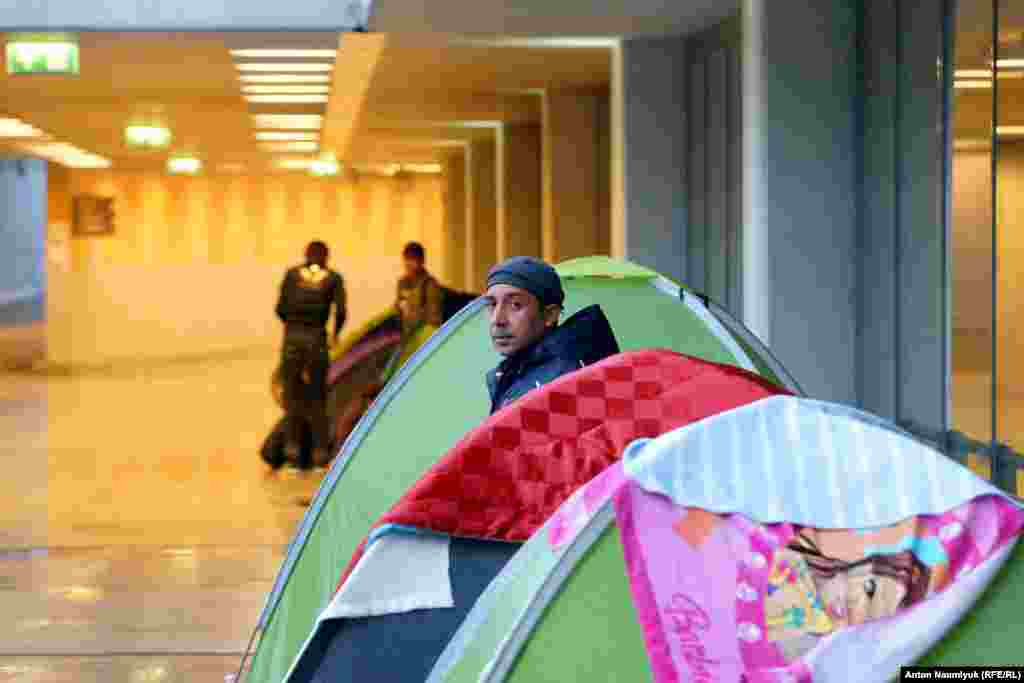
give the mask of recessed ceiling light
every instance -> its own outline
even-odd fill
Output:
[[[125,139],[127,144],[134,147],[153,148],[165,148],[170,144],[172,137],[171,131],[166,126],[156,125],[128,125],[125,130]]]
[[[318,133],[312,132],[297,132],[275,131],[258,131],[255,135],[256,139],[262,141],[316,141],[319,137]]]
[[[311,63],[307,62],[297,63],[279,63],[239,63],[235,66],[242,72],[259,73],[320,73],[333,71],[334,65],[330,63]]]
[[[51,142],[53,143],[30,143],[19,145],[19,149],[23,151],[71,168],[108,168],[112,165],[109,160],[77,148],[67,143]]]
[[[326,74],[243,74],[238,77],[243,83],[260,84],[290,84],[294,83],[319,84],[329,84],[331,81],[331,76]]]
[[[169,159],[167,166],[168,172],[172,174],[184,174],[193,175],[198,173],[202,167],[202,162],[197,158],[189,156],[182,156]]]
[[[315,176],[325,177],[338,175],[340,167],[337,161],[331,158],[324,158],[313,161],[310,166],[310,173]]]
[[[245,98],[248,102],[255,104],[305,104],[328,103],[328,95],[246,95]]]
[[[330,89],[328,85],[245,85],[242,89],[244,93],[257,95],[260,94],[321,94],[325,95],[329,93]]]
[[[38,138],[45,137],[45,134],[40,130],[15,118],[0,118],[0,138]]]
[[[265,151],[274,152],[312,152],[316,151],[318,147],[318,143],[314,142],[298,141],[300,142],[279,142],[265,143],[261,146]]]
[[[235,49],[230,51],[233,57],[238,58],[269,59],[286,58],[309,58],[313,59],[322,58],[332,59],[336,56],[336,49],[259,49]]]
[[[252,117],[256,128],[286,130],[319,130],[323,122],[323,116],[314,114],[257,114]]]

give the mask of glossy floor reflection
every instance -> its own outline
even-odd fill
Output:
[[[298,502],[315,494],[319,476],[269,475],[258,456],[259,445],[279,414],[268,394],[268,380],[275,358],[269,353],[257,357],[113,368],[70,376],[21,373],[0,374],[0,511],[0,683],[47,681],[224,681],[236,668],[292,533],[305,510]]]

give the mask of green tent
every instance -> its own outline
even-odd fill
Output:
[[[487,340],[487,324],[480,301],[459,311],[396,373],[345,443],[298,530],[257,625],[258,644],[247,682],[281,682],[291,668],[335,591],[340,574],[373,522],[463,435],[486,418],[490,406],[483,375],[499,361]],[[566,291],[566,316],[594,303],[602,306],[623,351],[658,347],[753,371],[800,394],[799,388],[758,340],[714,303],[643,267],[602,257],[594,257],[566,262],[557,267]]]
[[[901,666],[1007,666],[1019,663],[1024,622],[1015,593],[1024,583],[1024,506],[938,451],[880,419],[848,407],[780,395],[725,412],[655,438],[632,442],[622,459],[577,492],[530,538],[482,593],[434,666],[427,683],[561,683],[565,681],[631,681],[705,680],[875,682],[895,680]],[[907,601],[888,603],[844,624],[834,617],[828,582],[849,578],[839,595],[853,603],[857,559],[871,557],[870,581],[902,581],[900,567],[918,566],[918,572],[905,571]],[[783,571],[795,555],[791,538],[804,556],[815,583],[804,584],[814,595],[815,609]],[[827,626],[812,625],[811,608],[826,616]],[[877,569],[885,558],[895,558],[888,573]],[[836,547],[849,554],[835,560]],[[803,545],[808,536],[819,545]]]

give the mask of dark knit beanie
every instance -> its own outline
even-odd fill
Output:
[[[525,256],[517,256],[509,259],[493,267],[488,274],[487,287],[500,284],[516,287],[527,291],[534,295],[543,306],[563,304],[565,296],[559,276],[552,266],[536,258]]]

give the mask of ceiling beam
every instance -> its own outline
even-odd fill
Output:
[[[101,3],[83,2],[79,0],[47,0],[38,2],[7,2],[0,11],[0,25],[11,31],[62,31],[66,30],[119,31],[299,31],[350,30],[367,26],[371,0],[292,0],[285,2],[270,0],[177,0],[173,4],[132,0],[105,0]]]

